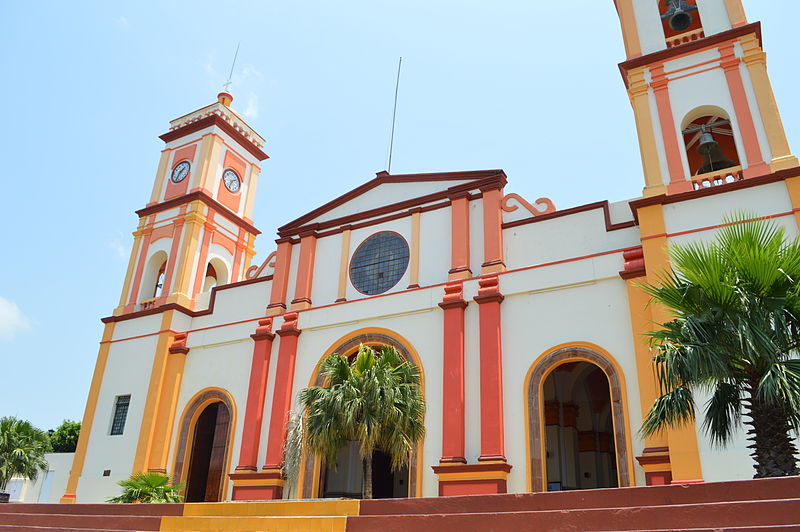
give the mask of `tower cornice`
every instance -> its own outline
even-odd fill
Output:
[[[181,122],[173,129],[164,134],[160,135],[160,139],[167,143],[183,137],[192,133],[214,126],[218,127],[235,140],[243,148],[260,161],[267,159],[268,155],[261,150],[261,146],[251,137],[256,134],[245,124],[246,128],[227,117],[212,111],[202,114],[203,109],[191,115],[186,115],[192,119],[187,119]]]
[[[251,224],[232,212],[226,207],[202,190],[197,190],[187,194],[153,205],[135,211],[138,216],[143,217],[196,201],[199,201],[214,209],[219,214],[251,234],[256,235],[262,233]]]
[[[619,64],[619,68],[627,89],[629,84],[628,73],[634,69],[651,65],[655,63],[662,63],[681,56],[751,34],[755,34],[761,47],[761,26],[760,21],[745,25],[700,39],[631,59]]]

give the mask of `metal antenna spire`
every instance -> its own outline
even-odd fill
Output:
[[[397,74],[394,101],[394,105],[391,130],[389,150],[388,158],[387,173],[391,173],[392,156],[393,148],[393,142],[395,129],[396,117],[397,105],[399,89],[400,74],[401,70],[402,62],[402,56],[399,59]]]
[[[236,61],[238,54],[240,43],[240,41],[237,45],[230,72],[227,81],[223,85],[225,91],[229,93],[229,88],[231,84],[231,80]]]

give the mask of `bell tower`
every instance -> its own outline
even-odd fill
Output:
[[[233,97],[224,91],[215,103],[171,121],[169,131],[159,137],[165,142],[149,203],[137,212],[139,221],[120,300],[114,315],[149,310],[172,302],[189,309],[205,308],[212,287],[242,280],[254,253],[254,240],[258,232],[251,220],[261,162],[268,157],[262,150],[264,140],[230,107]]]
[[[673,194],[755,177],[799,165],[797,159],[791,154],[766,69],[766,57],[762,49],[760,23],[748,23],[740,0],[615,0],[623,34],[627,58],[620,66],[634,112],[638,134],[645,180],[644,196]]]

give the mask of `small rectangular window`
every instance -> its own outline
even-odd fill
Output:
[[[116,398],[114,414],[110,434],[113,435],[119,435],[123,434],[125,424],[130,401],[130,395],[124,395],[122,396],[117,396]]]

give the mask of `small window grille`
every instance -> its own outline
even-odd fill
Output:
[[[117,396],[115,406],[114,415],[110,435],[119,435],[123,434],[125,424],[127,416],[130,400],[130,395],[126,395],[122,396]]]

